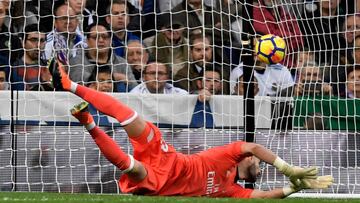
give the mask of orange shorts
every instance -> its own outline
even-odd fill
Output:
[[[148,121],[145,129],[142,134],[134,139],[130,139],[134,149],[133,155],[135,159],[139,161],[143,164],[147,171],[147,177],[140,182],[135,183],[130,181],[126,175],[122,175],[119,181],[120,189],[121,187],[122,192],[129,193],[140,194],[153,195],[157,195],[168,179],[169,175],[171,175],[173,164],[176,160],[177,154],[175,150],[172,146],[167,144],[162,138],[161,132],[156,126],[149,122]]]

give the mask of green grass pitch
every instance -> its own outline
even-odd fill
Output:
[[[314,202],[318,203],[337,202],[347,202],[351,203],[360,202],[360,199],[315,199],[293,198],[289,198],[281,200],[257,199],[250,199],[244,200],[240,199],[218,198],[196,198],[174,197],[149,197],[143,196],[121,195],[107,195],[85,194],[77,194],[55,193],[44,193],[34,192],[30,193],[22,192],[0,192],[0,202],[9,203],[15,202],[32,203],[120,203],[124,202],[149,203],[210,203],[234,202],[257,203],[270,203],[274,202],[297,203],[307,203]]]

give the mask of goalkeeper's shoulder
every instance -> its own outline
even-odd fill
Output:
[[[265,149],[265,147],[259,144],[254,143],[250,142],[238,141],[233,143],[241,148],[241,152],[245,154],[248,154],[255,155],[257,150],[260,149]]]

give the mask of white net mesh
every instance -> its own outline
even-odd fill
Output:
[[[248,115],[255,118],[255,139],[290,163],[302,166],[318,166],[322,175],[334,175],[335,184],[328,190],[308,192],[331,194],[359,194],[358,171],[358,141],[357,136],[359,115],[357,95],[360,75],[358,67],[360,40],[359,36],[360,22],[358,1],[302,1],[270,0],[239,1],[235,0],[220,1],[195,0],[149,1],[131,0],[97,1],[93,0],[81,1],[25,1],[0,1],[0,90],[0,128],[0,191],[40,191],[114,193],[121,193],[117,184],[120,174],[101,154],[89,135],[67,111],[80,99],[53,86],[48,63],[55,56],[62,55],[72,80],[97,90],[110,93],[133,108],[143,117],[161,127],[166,141],[173,144],[178,151],[188,154],[243,139],[244,135],[243,82],[244,67],[251,68],[255,86],[255,115]],[[265,65],[255,58],[255,65],[244,63],[242,57],[250,49],[243,37],[248,33],[254,33],[250,37],[272,34],[282,37],[287,43],[286,57],[281,64]],[[130,153],[132,149],[126,135],[115,120],[92,109],[96,122],[118,142],[124,151]],[[256,187],[266,190],[286,185],[288,180],[271,166],[265,166]],[[252,12],[250,21],[244,17]]]

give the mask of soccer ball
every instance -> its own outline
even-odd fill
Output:
[[[284,59],[286,47],[286,43],[285,40],[278,36],[276,36],[272,34],[268,34],[263,36],[256,42],[255,49],[256,54],[259,60],[267,64],[275,64],[280,62]]]

